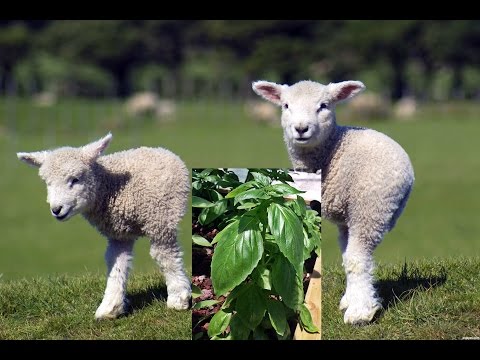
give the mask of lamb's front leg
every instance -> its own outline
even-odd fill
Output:
[[[340,309],[345,310],[344,319],[345,324],[363,324],[371,322],[375,314],[382,308],[381,301],[378,297],[374,285],[373,272],[374,268],[373,251],[375,247],[362,236],[356,236],[355,232],[350,229],[348,233],[348,241],[342,249],[343,264],[346,274],[347,285],[345,294],[340,303]]]
[[[113,319],[118,317],[126,312],[126,303],[125,298],[128,273],[131,266],[132,252],[134,241],[121,241],[109,239],[107,249],[105,254],[105,258],[107,265],[107,284],[102,302],[96,311],[95,316],[96,320],[105,319]]]

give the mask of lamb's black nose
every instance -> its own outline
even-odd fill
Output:
[[[59,207],[51,208],[51,212],[56,216],[59,215],[62,209],[62,206],[57,206]]]
[[[300,135],[306,133],[308,130],[309,129],[308,126],[299,126],[295,127],[295,129]]]

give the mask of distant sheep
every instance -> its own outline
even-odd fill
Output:
[[[361,97],[356,97],[349,102],[346,110],[346,114],[349,118],[363,120],[368,120],[375,119],[375,120],[388,118],[391,114],[391,104],[389,100],[376,93],[372,92],[365,92]]]
[[[394,106],[394,116],[400,119],[408,119],[412,117],[416,113],[417,109],[417,102],[414,97],[402,97]]]
[[[278,124],[278,117],[279,115],[278,108],[272,104],[260,101],[247,101],[244,106],[245,111],[247,115],[257,122],[275,126]]]
[[[154,93],[150,92],[140,92],[142,93],[137,93],[133,95],[127,100],[125,105],[127,113],[132,116],[142,116],[151,114],[155,114],[158,100],[158,96]]]
[[[57,98],[56,94],[52,92],[44,91],[45,92],[38,93],[33,96],[33,101],[35,105],[42,107],[50,107],[56,104],[57,102]]]
[[[169,119],[175,114],[176,110],[176,105],[174,101],[169,99],[164,99],[162,100],[158,100],[155,110],[155,113],[158,119]]]
[[[147,116],[149,115],[154,116],[161,121],[167,121],[172,120],[176,110],[176,105],[174,101],[169,99],[160,99],[154,92],[141,92],[133,95],[126,101],[125,108],[128,115],[136,117],[137,116]]]
[[[126,312],[126,289],[128,273],[130,268],[134,243],[138,237],[145,236],[150,238],[150,254],[157,262],[165,277],[168,295],[167,306],[179,310],[188,308],[191,295],[190,282],[184,271],[182,252],[177,241],[177,231],[179,223],[185,213],[190,190],[189,171],[181,159],[170,151],[162,148],[141,147],[101,156],[113,136],[109,134],[101,139],[79,148],[69,147],[62,147],[52,150],[27,153],[17,153],[18,158],[30,165],[39,168],[39,175],[46,183],[51,213],[58,221],[64,221],[80,213],[103,235],[109,240],[105,256],[108,270],[107,284],[103,299],[95,314],[96,319],[115,318]]]
[[[386,233],[392,229],[405,206],[414,182],[414,172],[408,156],[401,146],[385,135],[374,130],[364,128],[340,126],[336,125],[335,108],[336,103],[353,97],[365,88],[364,84],[358,81],[347,81],[325,85],[310,81],[302,81],[290,86],[264,81],[257,81],[252,84],[253,90],[259,95],[282,108],[281,120],[284,131],[284,138],[293,166],[296,170],[311,172],[321,171],[322,177],[322,216],[336,224],[339,230],[339,240],[347,282],[346,291],[340,302],[340,309],[344,311],[344,323],[359,324],[370,322],[381,307],[381,301],[377,296],[373,283],[373,271],[374,267],[373,252]]]

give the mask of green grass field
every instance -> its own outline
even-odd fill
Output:
[[[55,339],[60,340],[77,339],[116,339],[131,340],[146,339],[169,340],[191,340],[191,311],[178,311],[166,308],[166,288],[162,280],[153,274],[135,275],[131,277],[129,295],[130,307],[128,316],[122,317],[114,321],[96,321],[93,314],[100,303],[104,289],[104,278],[97,273],[85,273],[80,276],[53,276],[25,279],[0,283],[0,339]]]
[[[217,101],[179,102],[176,121],[160,124],[151,118],[131,119],[123,117],[119,101],[90,101],[78,100],[64,101],[50,108],[38,108],[26,100],[0,99],[0,158],[4,168],[0,177],[0,189],[3,201],[0,210],[1,239],[0,266],[1,281],[59,274],[64,275],[81,275],[88,272],[103,273],[105,269],[103,258],[106,242],[83,218],[77,217],[65,223],[58,223],[49,213],[45,186],[34,169],[20,162],[14,154],[18,151],[32,151],[64,145],[80,146],[112,131],[114,138],[107,153],[137,146],[163,146],[175,152],[191,167],[290,167],[282,136],[282,130],[258,124],[248,118],[243,109],[243,103],[230,103]],[[388,134],[402,145],[410,155],[415,170],[416,180],[409,202],[395,229],[387,235],[374,255],[380,263],[395,267],[421,260],[467,257],[480,255],[480,221],[476,218],[480,212],[480,143],[477,138],[480,131],[480,103],[440,103],[424,105],[411,121],[355,122],[349,124],[370,127]],[[325,274],[339,266],[340,260],[335,228],[324,220],[322,230],[322,251]],[[135,247],[134,273],[153,273],[157,268],[148,255],[148,241],[141,239]],[[190,213],[182,224],[180,238],[185,251],[186,266],[191,268]],[[338,109],[338,120],[342,125],[343,108],[341,104]]]
[[[326,268],[323,275],[322,290],[322,339],[407,339],[440,340],[445,339],[456,340],[480,337],[480,264],[480,257],[470,257],[459,256],[410,261],[405,264],[380,263],[376,272],[378,280],[377,286],[379,294],[383,298],[385,310],[369,326],[352,326],[343,324],[343,313],[337,308],[345,286],[343,271],[339,265]]]

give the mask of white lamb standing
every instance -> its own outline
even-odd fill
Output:
[[[17,153],[18,158],[31,165],[39,168],[39,175],[46,183],[51,213],[58,221],[65,221],[80,213],[109,240],[105,256],[108,272],[107,284],[103,299],[95,314],[96,319],[116,318],[127,311],[126,289],[128,273],[131,266],[132,252],[135,240],[139,237],[146,236],[150,238],[150,254],[157,262],[165,277],[168,295],[167,306],[179,310],[188,309],[191,296],[190,282],[184,271],[182,252],[176,239],[178,226],[185,213],[190,190],[189,171],[181,159],[170,151],[162,148],[152,148],[142,147],[101,156],[112,138],[110,133],[101,139],[79,148],[63,147],[52,150],[27,153],[23,152]]]
[[[365,89],[364,83],[357,81],[346,81],[324,85],[311,81],[301,81],[291,86],[264,81],[257,81],[252,84],[253,90],[259,95],[282,108],[281,120],[284,133],[284,138],[294,169],[312,172],[322,171],[322,216],[336,224],[339,230],[339,240],[347,282],[345,293],[340,302],[340,309],[345,311],[344,322],[350,324],[364,324],[370,322],[382,307],[373,283],[373,271],[374,267],[373,252],[386,233],[392,229],[403,210],[409,197],[414,181],[414,173],[409,157],[400,145],[385,135],[372,129],[336,125],[335,106],[338,102],[349,99]]]

